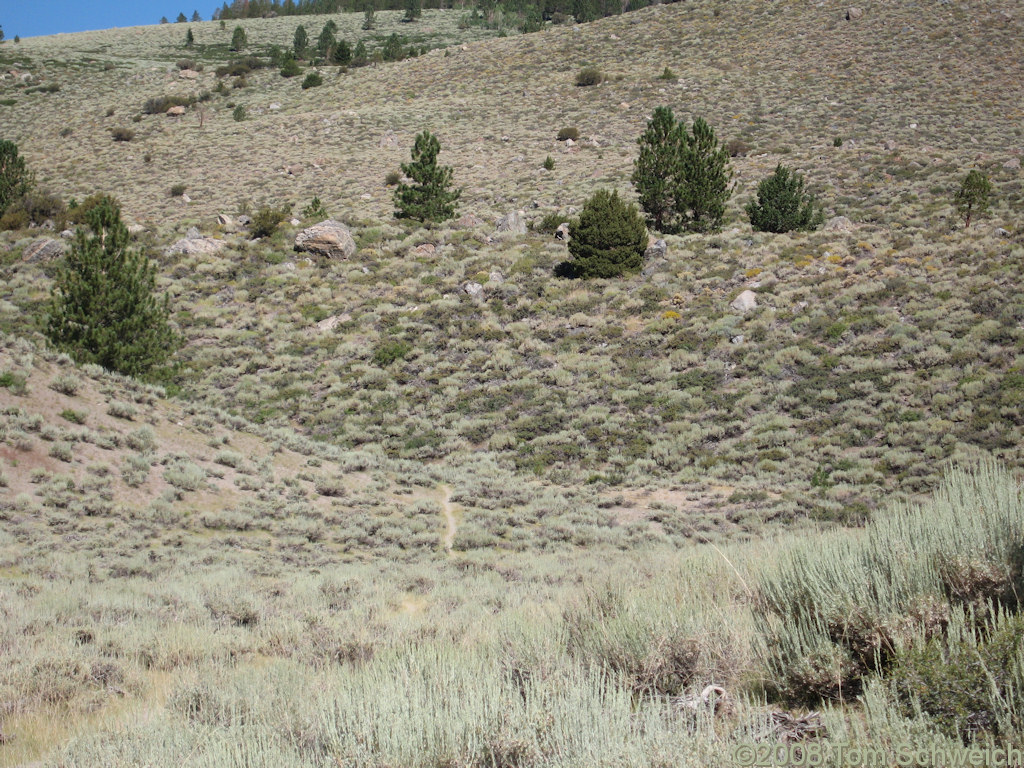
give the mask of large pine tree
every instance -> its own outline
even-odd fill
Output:
[[[79,363],[96,363],[110,370],[133,376],[141,376],[164,362],[176,346],[177,338],[169,325],[169,298],[165,295],[161,301],[155,295],[155,268],[141,251],[129,248],[129,233],[120,218],[119,209],[112,200],[106,199],[87,213],[88,229],[78,228],[72,247],[59,268],[52,295],[46,334],[56,346],[67,351]]]
[[[412,163],[401,165],[402,172],[416,183],[412,184],[399,183],[394,195],[396,218],[410,218],[422,221],[440,222],[452,218],[455,214],[455,205],[461,194],[461,190],[451,190],[453,170],[450,166],[439,166],[436,161],[440,146],[438,139],[427,130],[416,136],[412,154]]]
[[[682,218],[678,202],[681,171],[683,158],[687,145],[687,134],[684,124],[677,124],[671,108],[658,106],[654,111],[645,131],[638,140],[640,153],[634,165],[632,181],[638,195],[640,206],[647,215],[648,223],[657,231],[673,235],[679,231]]]
[[[725,205],[732,191],[729,183],[732,175],[729,166],[729,151],[720,144],[712,127],[699,116],[694,122],[682,163],[682,187],[679,207],[684,219],[684,226],[687,230],[697,232],[711,232],[720,230],[725,211]]]

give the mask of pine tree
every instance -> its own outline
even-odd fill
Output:
[[[598,190],[585,204],[578,220],[570,224],[569,252],[573,258],[572,265],[575,275],[585,278],[609,278],[640,270],[648,238],[643,219],[635,205],[628,204],[619,198],[617,191]]]
[[[731,171],[728,167],[729,159],[728,150],[719,144],[714,131],[702,118],[696,118],[682,159],[681,185],[679,190],[678,209],[683,218],[683,224],[686,229],[697,232],[711,232],[720,229],[725,210],[725,204],[733,191],[730,187]]]
[[[96,363],[110,370],[134,376],[141,376],[166,361],[178,340],[169,325],[169,297],[158,300],[155,295],[155,268],[141,251],[129,249],[129,236],[116,205],[108,197],[86,214],[89,230],[78,228],[71,248],[59,268],[51,298],[46,334],[57,347],[66,350],[80,363]]]
[[[247,46],[247,37],[245,31],[241,26],[237,26],[234,30],[231,43],[230,50],[237,52],[241,51]]]
[[[183,23],[187,21],[187,18],[183,12],[179,12],[179,13],[176,19],[176,23]]]
[[[972,170],[962,181],[954,199],[958,212],[965,218],[965,229],[970,227],[972,217],[976,214],[983,214],[988,210],[989,200],[992,193],[992,188],[987,176],[977,170]]]
[[[10,205],[21,198],[31,189],[33,182],[33,174],[26,169],[25,159],[19,155],[18,147],[14,142],[0,139],[0,217],[4,214]]]
[[[336,43],[334,32],[336,27],[330,20],[323,28],[318,38],[317,45],[319,56],[328,61],[331,57]]]
[[[451,190],[453,170],[450,166],[437,166],[437,157],[440,147],[439,140],[427,130],[416,136],[410,163],[401,165],[402,172],[416,183],[410,185],[399,183],[394,194],[396,218],[410,218],[422,221],[440,222],[451,218],[455,215],[456,205],[462,190]]]
[[[746,209],[753,228],[758,231],[781,233],[797,230],[811,231],[823,223],[824,215],[813,196],[805,191],[805,184],[802,175],[778,164],[773,175],[759,182],[756,199],[747,204]]]
[[[405,14],[401,20],[405,22],[414,22],[422,15],[422,0],[405,0]]]
[[[352,49],[348,42],[343,39],[337,42],[332,53],[332,61],[337,64],[344,66],[348,66],[352,60]]]
[[[194,43],[194,35],[191,29],[192,28],[188,28],[186,36],[185,47],[189,48],[193,47]]]
[[[202,20],[198,10],[194,10],[194,11],[191,17],[191,21],[194,22],[199,22]]]
[[[687,134],[684,124],[677,124],[671,109],[667,107],[658,107],[654,111],[645,131],[638,140],[641,151],[634,165],[632,182],[638,194],[640,207],[646,212],[649,224],[657,231],[665,233],[675,233],[679,231],[682,218],[678,199],[683,156],[687,146]]]
[[[303,25],[299,25],[295,31],[293,42],[293,49],[295,57],[300,59],[304,57],[308,44],[308,35]]]
[[[375,8],[373,0],[368,0],[364,12],[364,20],[362,26],[362,30],[371,30],[375,28]]]
[[[364,41],[359,40],[356,45],[353,54],[352,65],[358,67],[365,66],[368,62],[368,53]]]

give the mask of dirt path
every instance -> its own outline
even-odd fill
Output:
[[[446,529],[442,539],[445,551],[450,553],[452,548],[457,529],[457,520],[455,514],[456,507],[451,503],[451,488],[446,485],[440,485],[439,488],[443,495],[441,501],[441,509],[446,525]]]

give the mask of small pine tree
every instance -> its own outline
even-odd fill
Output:
[[[303,25],[300,25],[296,28],[293,40],[293,50],[295,57],[301,59],[304,57],[308,44],[308,35]]]
[[[194,10],[190,20],[193,22],[201,22],[202,20],[201,16],[198,11],[199,10]]]
[[[636,206],[625,202],[619,198],[617,191],[598,190],[585,204],[578,219],[570,224],[569,252],[573,258],[573,270],[578,276],[586,278],[609,278],[640,270],[648,238],[646,227]]]
[[[187,18],[183,12],[179,12],[179,13],[176,19],[176,23],[182,23],[187,22]]]
[[[193,47],[194,43],[194,35],[192,29],[188,28],[185,41],[185,47],[189,48]]]
[[[348,66],[352,60],[352,49],[348,42],[342,39],[337,42],[332,53],[332,61],[337,64],[344,66]]]
[[[301,69],[296,60],[295,55],[290,51],[285,51],[281,56],[281,64],[280,75],[285,78],[289,78],[301,74]]]
[[[805,192],[805,183],[802,175],[778,164],[773,175],[759,182],[756,199],[749,202],[746,208],[752,226],[755,230],[774,233],[782,233],[797,230],[810,231],[818,228],[824,220],[824,215],[812,194]]]
[[[177,338],[169,325],[169,298],[166,294],[161,302],[155,295],[155,268],[142,252],[129,248],[129,236],[116,205],[107,197],[87,213],[88,230],[79,227],[72,247],[59,268],[51,298],[45,335],[59,348],[65,350],[79,363],[96,363],[110,370],[133,376],[142,376],[164,362],[176,346]]]
[[[364,18],[362,26],[362,29],[368,31],[375,28],[375,10],[374,3],[370,0],[367,4],[364,11]]]
[[[732,192],[730,185],[729,152],[724,146],[719,145],[715,132],[702,118],[697,118],[694,122],[682,160],[678,207],[685,229],[697,232],[711,232],[720,229],[725,210],[725,205]]]
[[[986,175],[977,170],[971,170],[963,180],[954,197],[955,204],[958,211],[965,221],[965,229],[969,228],[973,215],[980,215],[987,212],[992,192],[992,187]]]
[[[359,40],[356,45],[353,54],[352,65],[358,67],[365,66],[368,62],[368,55],[365,43],[361,40]]]
[[[639,138],[640,153],[634,165],[632,182],[638,194],[640,206],[647,215],[648,222],[653,229],[665,233],[675,233],[679,231],[682,218],[679,202],[679,187],[681,182],[682,162],[688,141],[685,125],[676,122],[672,110],[667,107],[658,107],[654,111],[645,131]]]
[[[247,37],[244,29],[240,26],[236,26],[233,33],[230,49],[236,52],[242,51],[247,46]]]
[[[14,142],[0,139],[0,217],[4,214],[10,205],[24,196],[31,189],[33,182],[33,174],[26,169],[25,159],[19,155],[18,147]]]
[[[397,33],[392,33],[385,41],[381,50],[381,58],[385,61],[400,61],[403,57],[403,53],[402,40]]]
[[[440,222],[451,218],[455,215],[456,205],[462,190],[451,189],[453,171],[451,167],[437,165],[437,157],[440,147],[439,140],[427,130],[416,136],[411,155],[411,163],[401,165],[402,172],[412,180],[414,184],[399,183],[394,194],[396,218],[411,218],[426,222]]]
[[[405,14],[401,20],[405,22],[413,22],[422,16],[422,0],[405,0]]]

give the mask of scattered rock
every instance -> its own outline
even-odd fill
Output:
[[[187,239],[197,239],[203,237],[197,227],[190,227],[187,231],[185,237]]]
[[[237,217],[238,224],[244,227],[248,227],[251,223],[251,217],[244,214]]]
[[[198,71],[190,69],[184,69],[179,71],[179,76],[180,78],[193,80],[198,79],[199,75]]]
[[[570,148],[574,147],[576,143],[573,139],[570,138],[565,140],[564,144],[566,148]]]
[[[180,198],[182,202],[186,204],[191,202],[191,197],[186,194],[182,194]]]
[[[143,233],[146,229],[143,225],[139,224],[132,224],[127,226],[127,230],[130,236],[135,237]]]
[[[228,231],[233,231],[235,227],[235,221],[225,214],[218,214],[216,218],[218,226]]]
[[[42,238],[32,242],[24,249],[22,257],[23,261],[34,263],[37,262],[50,261],[63,255],[64,251],[64,245],[62,242],[48,238]]]
[[[176,242],[166,249],[166,255],[173,255],[177,254],[188,255],[204,255],[216,253],[223,249],[225,245],[223,241],[208,237],[196,237],[192,238],[186,237]]]
[[[885,150],[891,152],[897,150],[897,145],[895,141],[891,139],[887,139],[883,144]]]
[[[556,239],[568,242],[570,238],[568,222],[562,222],[556,229],[554,235]]]
[[[1012,170],[1017,170],[1021,168],[1021,161],[1019,157],[1014,157],[1009,160],[1001,166],[1005,169]]]
[[[496,223],[496,233],[509,233],[513,235],[522,235],[526,234],[527,229],[524,217],[524,211],[521,210],[510,213],[498,219]]]
[[[184,115],[186,111],[185,107],[180,105],[176,105],[169,108],[166,113],[167,116],[179,116]]]
[[[301,223],[300,219],[294,218],[293,218],[289,220],[289,222],[290,226],[295,227],[299,226]]]
[[[347,313],[342,313],[342,314],[329,317],[317,323],[316,328],[322,332],[328,332],[334,329],[339,325],[351,320],[351,316]]]
[[[734,344],[742,344],[746,338],[741,334],[731,337],[730,341]]]
[[[738,295],[730,305],[733,310],[743,313],[745,313],[756,308],[757,306],[756,296],[752,290],[745,290]]]
[[[481,296],[483,292],[483,286],[479,283],[470,281],[464,284],[462,288],[465,293],[471,297],[475,298]]]
[[[492,270],[489,274],[489,282],[498,285],[503,284],[504,280],[503,274],[498,270]]]
[[[863,11],[858,7],[850,7],[846,10],[845,19],[848,21],[854,21],[860,19],[863,15]]]
[[[389,130],[382,135],[379,141],[379,148],[397,148],[399,145],[398,137],[394,132]]]
[[[618,105],[620,109],[625,110],[629,110],[630,108],[630,104],[626,102],[622,102]]]
[[[275,102],[276,103],[271,103],[268,108],[271,112],[277,111],[281,109],[281,105],[280,104]]]
[[[341,258],[346,259],[353,255],[356,249],[355,243],[347,226],[340,222],[329,219],[304,230],[297,235],[295,241],[295,250],[333,258]]]
[[[304,170],[302,165],[297,164],[285,166],[285,170],[288,175],[296,176],[301,174]]]
[[[837,216],[828,220],[824,226],[824,231],[845,233],[852,232],[854,228],[853,223],[845,216]]]
[[[994,230],[994,234],[1000,237],[1010,237],[1011,233],[1004,228],[1000,227]]]
[[[66,239],[70,239],[74,237],[74,232],[69,229],[65,229],[60,233],[60,237]]]
[[[434,255],[436,251],[436,249],[434,245],[430,243],[424,243],[414,247],[411,251],[411,255],[415,257],[428,257]]]
[[[650,243],[644,253],[644,259],[650,261],[648,260],[662,259],[666,257],[667,253],[667,245],[665,239],[658,239]]]
[[[460,217],[456,222],[459,227],[465,229],[471,229],[479,226],[483,224],[483,220],[473,214],[467,213]]]

